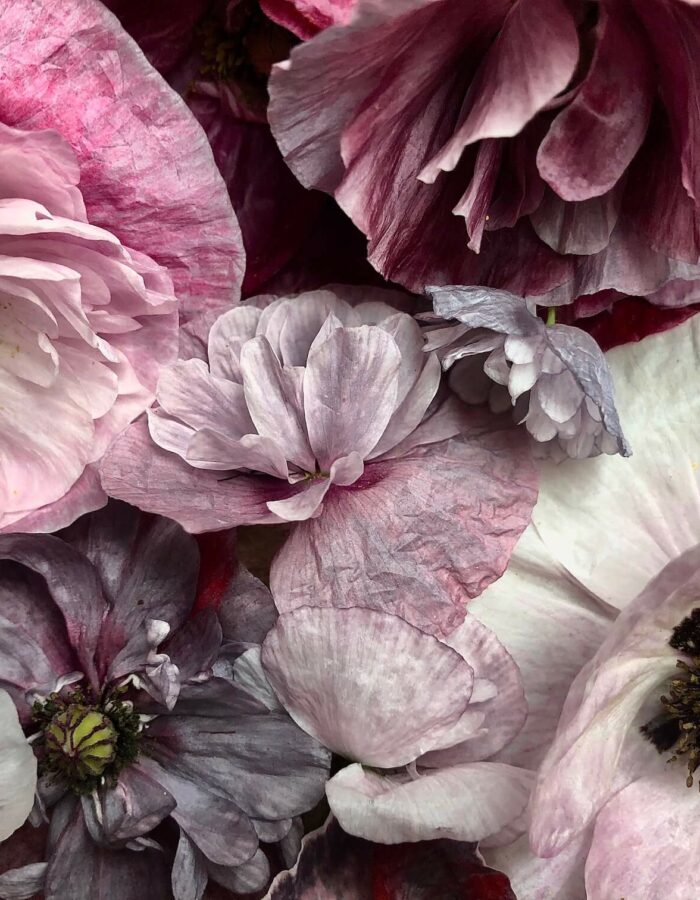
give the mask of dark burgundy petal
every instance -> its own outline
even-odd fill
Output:
[[[150,723],[149,734],[153,738],[151,750],[154,759],[167,769],[202,785],[207,785],[255,818],[268,819],[288,818],[311,809],[323,795],[331,755],[296,726],[286,714],[269,712],[263,715],[243,715],[224,719],[220,718],[164,716]]]
[[[187,778],[169,768],[162,767],[152,759],[147,759],[141,764],[154,780],[163,785],[176,800],[177,805],[172,814],[175,820],[207,858],[221,865],[239,865],[249,859],[254,854],[258,844],[257,836],[250,820],[231,800],[209,789],[202,781]]]
[[[222,600],[219,610],[219,616],[225,640],[233,642],[260,644],[276,620],[277,613],[270,591],[263,583],[240,565],[233,581]]]
[[[81,806],[77,805],[73,809],[69,820],[61,832],[50,858],[46,875],[44,893],[45,900],[93,900],[98,897],[102,900],[152,900],[171,900],[169,868],[164,854],[148,849],[139,852],[128,850],[110,850],[97,846],[90,837],[83,818]]]
[[[196,538],[200,554],[200,563],[196,597],[193,614],[210,608],[217,612],[232,581],[235,577],[238,566],[236,554],[236,530],[199,534]]]
[[[107,607],[99,577],[87,558],[55,537],[46,535],[0,535],[0,559],[19,563],[37,573],[46,581],[52,600],[61,612],[70,644],[83,672],[97,686],[97,676],[94,659],[102,620]],[[18,605],[17,613],[20,620],[24,617]],[[48,639],[47,646],[51,646],[52,640]],[[36,622],[42,621],[37,615]],[[53,620],[49,612],[49,622]]]

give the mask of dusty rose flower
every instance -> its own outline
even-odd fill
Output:
[[[686,788],[690,756],[677,741],[679,717],[662,702],[662,695],[684,710],[692,672],[675,666],[678,658],[692,669],[696,665],[687,621],[696,607],[700,513],[697,466],[699,401],[694,385],[698,364],[700,321],[697,317],[670,331],[609,352],[608,358],[616,386],[618,407],[636,451],[629,460],[603,456],[582,466],[572,462],[542,464],[540,493],[532,524],[517,546],[506,574],[469,608],[497,634],[521,668],[527,698],[540,695],[542,702],[523,728],[530,740],[546,736],[531,759],[536,766],[544,757],[534,801],[530,836],[535,855],[524,838],[509,848],[485,852],[488,862],[508,874],[518,897],[607,900],[611,897],[685,898],[697,893],[696,873],[683,862],[693,850],[688,817],[697,813],[697,788]],[[563,702],[563,714],[552,743],[553,723]],[[551,621],[534,615],[537,609],[554,611]],[[694,729],[689,730],[686,751],[693,749]],[[670,765],[665,761],[676,751],[680,758]]]
[[[506,876],[483,865],[475,853],[475,845],[445,839],[419,843],[383,845],[368,842],[344,833],[332,816],[324,825],[304,838],[299,859],[293,869],[280,873],[274,881],[267,896],[271,900],[321,900],[325,898],[341,898],[345,900],[374,900],[378,897],[400,897],[409,900],[443,900],[460,897],[494,900],[515,900],[515,895],[510,888]]]
[[[21,0],[3,12],[0,31],[0,334],[0,530],[51,531],[106,502],[94,468],[112,438],[152,402],[159,369],[177,357],[177,295],[185,314],[236,300],[242,254],[238,229],[203,133],[102,5],[74,0],[60,6]]]
[[[263,889],[270,876],[264,844],[288,841],[294,817],[314,806],[323,794],[330,755],[301,731],[269,696],[264,680],[249,681],[247,656],[255,651],[275,612],[268,591],[247,573],[238,572],[224,593],[218,611],[209,605],[193,615],[199,563],[196,541],[172,521],[142,518],[135,510],[116,504],[77,523],[61,538],[50,536],[8,535],[0,537],[0,593],[5,598],[0,633],[0,684],[12,697],[37,759],[25,762],[27,775],[38,762],[39,779],[32,821],[50,823],[44,861],[0,873],[0,897],[30,896],[41,891],[49,900],[75,900],[97,896],[131,899],[201,896],[208,879],[238,892]]]
[[[247,305],[222,315],[208,332],[208,361],[192,358],[167,369],[156,391],[159,407],[149,413],[148,423],[136,423],[113,445],[102,466],[103,485],[109,493],[145,509],[171,516],[195,532],[253,523],[297,522],[295,529],[273,564],[271,579],[278,602],[293,606],[312,589],[323,597],[342,597],[350,605],[363,602],[369,583],[381,579],[388,608],[401,603],[399,585],[424,584],[421,621],[437,631],[454,628],[463,617],[465,596],[474,596],[503,571],[512,545],[526,525],[535,490],[534,469],[518,431],[486,412],[469,410],[453,397],[438,400],[440,368],[437,358],[423,353],[420,329],[412,317],[387,305],[391,291],[335,289],[275,300],[263,309]],[[367,301],[352,307],[338,292]],[[335,554],[342,545],[343,561],[338,565]]]
[[[532,772],[490,759],[518,735],[528,711],[517,666],[492,632],[471,616],[442,642],[395,615],[359,607],[339,609],[307,606],[281,615],[262,645],[262,667],[281,702],[298,725],[350,764],[329,779],[325,792],[332,812],[345,832],[380,843],[428,840],[440,837],[472,842],[485,840],[492,845],[511,842],[518,833],[518,822],[528,802]]]
[[[505,291],[457,286],[448,286],[441,288],[427,288],[436,313],[417,316],[431,323],[426,329],[426,352],[436,351],[444,369],[451,369],[450,382],[453,389],[465,402],[478,403],[489,401],[492,409],[500,411],[512,404],[516,420],[522,422],[536,441],[535,452],[540,456],[584,458],[602,453],[620,453],[627,457],[630,451],[623,436],[614,402],[612,381],[604,355],[592,337],[579,328],[542,321],[530,304]]]
[[[480,284],[504,289],[546,305],[562,304],[590,294],[651,295],[656,302],[673,306],[695,302],[700,274],[696,198],[700,189],[700,169],[695,158],[697,113],[689,99],[697,90],[697,58],[700,47],[700,9],[681,0],[635,3],[533,0],[476,4],[454,0],[357,0],[347,24],[336,24],[292,50],[289,60],[275,68],[271,80],[270,122],[285,158],[304,185],[330,191],[369,239],[370,260],[384,276],[419,291],[426,284]],[[306,3],[292,4],[303,13]]]

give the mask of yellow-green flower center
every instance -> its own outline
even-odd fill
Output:
[[[116,757],[117,733],[111,720],[97,710],[84,705],[72,704],[54,716],[45,731],[45,743],[47,752],[60,764],[60,768],[67,772],[72,772],[81,779],[90,776],[100,776]]]

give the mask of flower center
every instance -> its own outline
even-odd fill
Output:
[[[115,783],[119,773],[137,758],[139,750],[141,723],[130,702],[124,700],[119,690],[115,691],[103,702],[94,702],[79,689],[69,693],[65,698],[54,693],[44,702],[36,702],[33,709],[34,720],[41,726],[34,744],[39,762],[39,773],[62,783],[76,794],[88,794],[101,785]]]
[[[694,773],[700,764],[700,608],[696,608],[673,630],[669,645],[690,657],[690,662],[678,658],[677,665],[682,674],[678,677],[670,680],[668,687],[668,695],[661,696],[660,701],[663,711],[641,728],[642,734],[653,743],[659,753],[674,751],[668,762],[673,762],[682,756],[687,758],[688,775],[686,781],[687,787],[693,787]]]

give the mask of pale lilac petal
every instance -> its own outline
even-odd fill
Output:
[[[302,489],[290,497],[284,500],[268,502],[268,509],[283,521],[303,521],[321,515],[323,501],[331,485],[331,478],[324,477],[306,482]]]
[[[305,293],[293,299],[293,314],[287,317],[281,330],[279,338],[280,359],[285,367],[305,365],[311,348],[324,325],[330,317],[343,324],[357,324],[353,321],[354,316],[348,304],[332,290],[320,290]]]
[[[274,689],[297,724],[337,753],[349,759],[384,768],[407,764],[435,745],[466,709],[472,689],[473,671],[457,653],[397,617],[361,608],[338,610],[307,607],[281,616],[263,644],[262,664]],[[410,717],[404,714],[409,707],[413,711]]]
[[[102,486],[109,495],[126,501],[144,510],[173,518],[191,532],[219,530],[236,525],[279,521],[266,506],[268,500],[285,498],[291,491],[290,486],[282,481],[264,476],[237,476],[223,481],[220,473],[195,469],[173,454],[160,449],[151,441],[145,423],[139,422],[129,428],[112,446],[101,464]]]
[[[255,337],[262,310],[249,305],[237,307],[225,313],[215,320],[208,333],[208,359],[212,374],[231,381],[242,383],[242,376],[240,370],[240,351],[244,342]]]
[[[270,879],[270,865],[267,857],[260,847],[251,858],[239,866],[233,867],[224,867],[207,861],[206,866],[209,877],[226,889],[235,893],[247,894],[264,890]]]
[[[532,773],[499,763],[480,762],[433,771],[416,778],[386,775],[367,770],[356,764],[342,770],[329,781],[326,790],[331,810],[345,831],[368,840],[386,843],[426,840],[442,837],[466,841],[477,841],[495,833],[522,813],[527,804],[533,777]]]
[[[201,900],[207,884],[208,878],[207,871],[203,855],[199,852],[195,844],[190,840],[185,832],[181,830],[177,848],[172,868],[171,879],[174,900]]]
[[[585,869],[586,896],[592,900],[606,900],[611,897],[643,897],[649,900],[685,900],[700,893],[700,873],[687,863],[700,851],[700,842],[695,825],[700,809],[700,797],[696,790],[687,790],[678,778],[678,773],[671,766],[664,774],[640,779],[627,787],[610,800],[597,816],[592,842]]]
[[[0,841],[4,841],[25,822],[34,804],[34,795],[37,778],[37,761],[31,748],[25,738],[12,700],[5,691],[0,690],[0,782]]]
[[[240,363],[247,406],[259,434],[278,441],[284,449],[287,458],[309,473],[315,471],[315,462],[306,431],[304,419],[303,382],[304,372],[299,368],[282,367],[266,337],[260,336],[247,342],[242,349]]]
[[[246,434],[238,440],[207,427],[196,432],[188,441],[184,458],[189,464],[198,468],[221,471],[229,471],[233,469],[248,469],[258,473],[264,473],[280,479],[288,479],[288,468],[286,458],[280,446],[275,440],[255,434]]]
[[[327,470],[338,459],[354,451],[365,459],[378,442],[388,423],[396,405],[401,356],[397,344],[389,334],[371,325],[334,330],[323,344],[317,347],[308,360],[304,375],[304,408],[310,443],[321,468]]]

